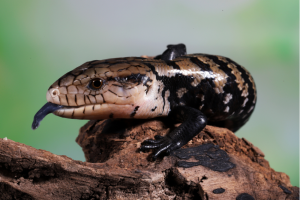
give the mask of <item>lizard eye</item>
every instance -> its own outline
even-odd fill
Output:
[[[91,79],[89,86],[90,88],[95,90],[100,89],[103,84],[103,81],[101,79],[97,78],[92,80]]]

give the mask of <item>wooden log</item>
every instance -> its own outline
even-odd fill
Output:
[[[152,138],[157,134],[164,135],[174,127],[169,127],[160,120],[106,120],[102,121],[90,121],[82,127],[76,141],[83,149],[87,162],[76,161],[64,156],[60,156],[6,139],[0,139],[0,199],[146,199],[240,199],[299,199],[299,188],[291,186],[289,178],[286,174],[274,171],[264,158],[264,154],[256,147],[244,138],[240,139],[227,129],[208,126],[184,147],[184,150],[178,150],[168,156],[159,157],[156,161],[151,161],[151,152],[139,152],[139,148],[143,140]]]

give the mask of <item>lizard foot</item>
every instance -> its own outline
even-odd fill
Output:
[[[170,152],[181,147],[180,142],[178,142],[174,144],[172,140],[172,139],[167,136],[164,136],[156,135],[154,140],[150,139],[144,141],[141,146],[139,150],[144,151],[148,149],[156,149],[153,154],[152,157],[153,160],[157,160],[156,159],[161,153],[165,152],[166,154],[170,154]]]

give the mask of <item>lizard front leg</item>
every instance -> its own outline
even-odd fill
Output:
[[[200,110],[186,106],[177,106],[171,110],[168,116],[174,123],[181,122],[183,123],[177,128],[169,133],[165,136],[155,136],[154,140],[149,139],[144,141],[140,149],[142,150],[151,149],[156,149],[153,155],[154,161],[160,153],[164,152],[169,153],[174,150],[178,149],[184,145],[202,130],[206,126],[207,122],[207,118]]]

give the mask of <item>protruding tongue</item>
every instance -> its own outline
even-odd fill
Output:
[[[41,121],[42,121],[44,117],[50,113],[51,113],[61,108],[62,107],[64,106],[60,105],[59,105],[48,102],[49,103],[47,103],[35,114],[34,119],[32,125],[32,129],[35,130],[39,126]]]

